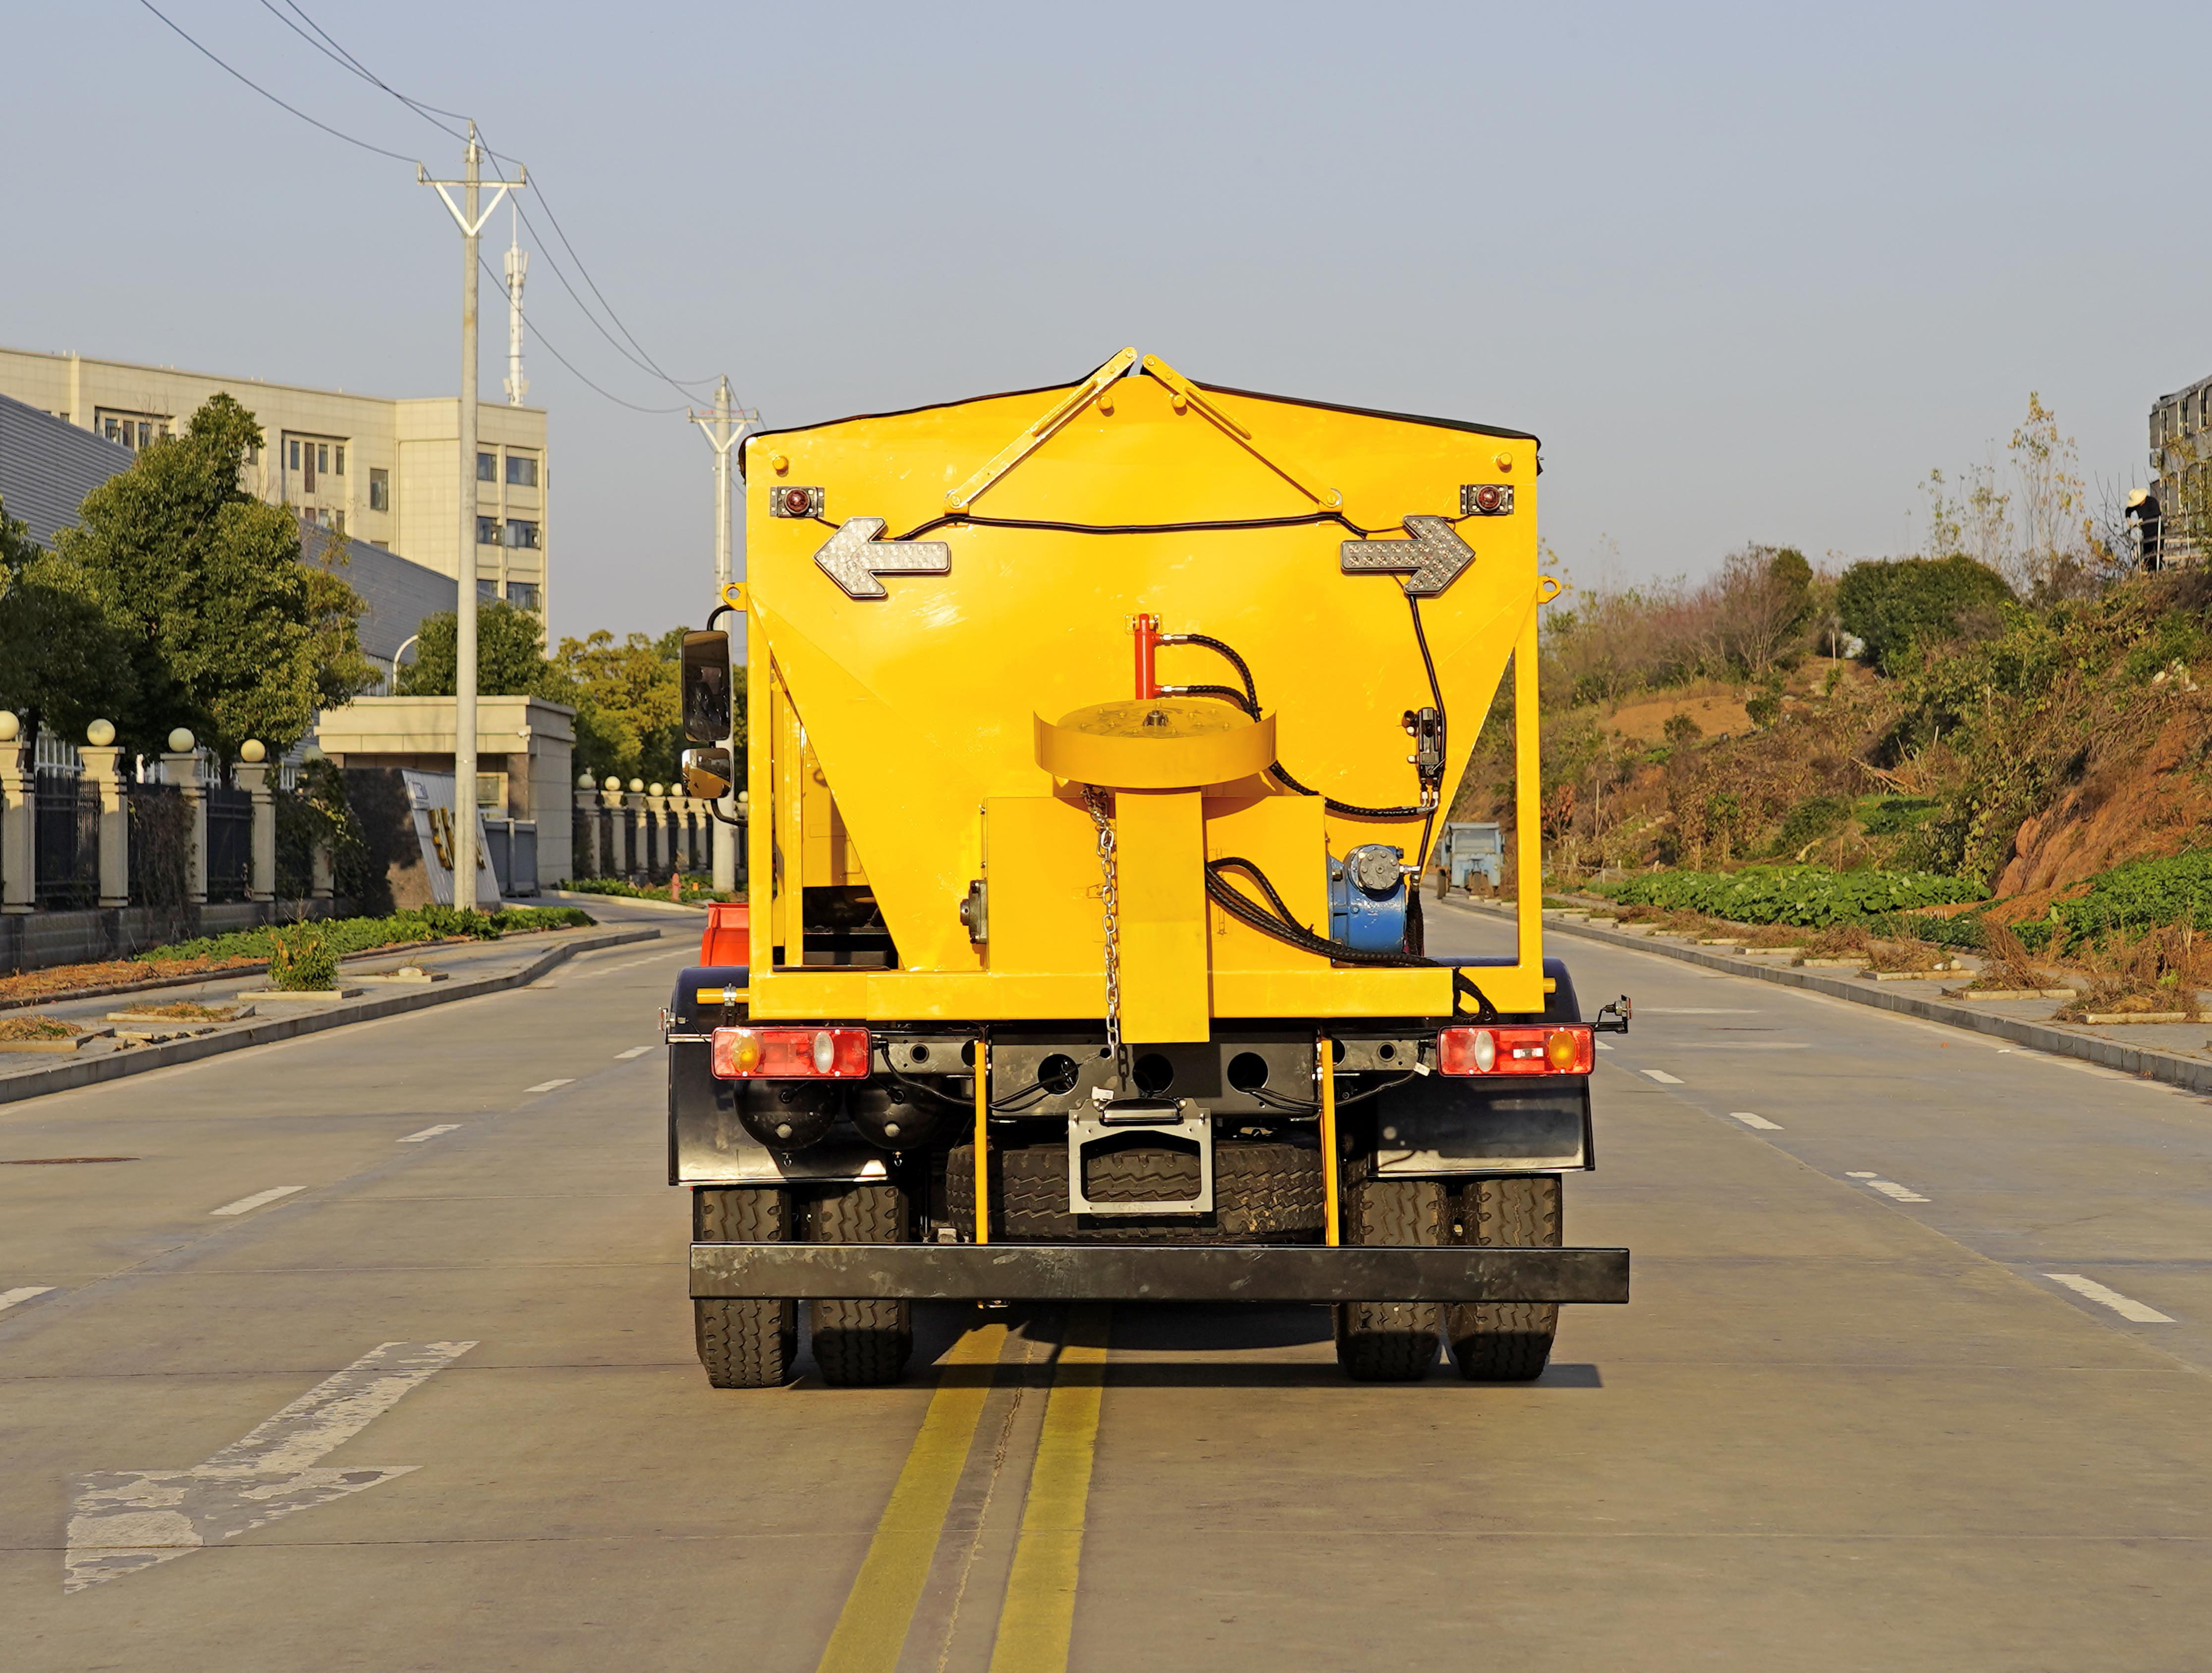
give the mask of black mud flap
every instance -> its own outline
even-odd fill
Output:
[[[1598,1248],[1218,1246],[1111,1246],[926,1244],[891,1245],[693,1244],[690,1250],[691,1293],[696,1299],[746,1299],[1325,1303],[1359,1301],[1624,1304],[1629,1299],[1627,1250]]]

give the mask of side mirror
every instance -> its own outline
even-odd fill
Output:
[[[729,634],[720,630],[687,631],[683,642],[681,678],[684,727],[688,739],[697,744],[718,744],[730,738],[732,731],[732,679]]]
[[[719,802],[730,794],[734,782],[734,764],[732,751],[724,746],[689,748],[683,751],[680,763],[686,794],[696,799]]]
[[[1625,1035],[1628,1033],[1632,1015],[1632,1003],[1627,995],[1622,995],[1615,1001],[1601,1007],[1592,1023],[1594,1032],[1615,1032]]]

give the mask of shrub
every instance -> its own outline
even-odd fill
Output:
[[[580,909],[507,907],[496,913],[463,913],[449,907],[430,906],[380,916],[317,921],[311,928],[325,940],[335,958],[386,946],[462,936],[489,940],[507,934],[592,925],[596,921]],[[183,960],[273,959],[275,944],[288,931],[263,928],[161,946],[135,955],[137,961],[155,964]]]
[[[2111,930],[2139,931],[2188,924],[2197,929],[2212,929],[2212,849],[2197,849],[2167,858],[2130,862],[2094,877],[2082,897],[2054,903],[2050,919],[2069,942]]]
[[[287,991],[317,991],[332,989],[337,983],[339,955],[328,934],[317,924],[303,923],[289,929],[271,932],[270,951],[270,978],[272,987]]]
[[[1772,851],[1779,855],[1789,855],[1833,830],[1843,823],[1851,809],[1848,800],[1839,796],[1816,796],[1797,803],[1784,819],[1772,843]]]
[[[1837,605],[1843,628],[1865,642],[1867,658],[1887,672],[1898,672],[1913,646],[1953,637],[1960,631],[1962,618],[1973,612],[1988,612],[2013,601],[2012,591],[1995,571],[1962,555],[1948,557],[1866,561],[1849,567],[1838,587]]]
[[[1648,873],[1598,890],[1620,903],[1705,913],[1746,924],[1786,923],[1814,928],[1854,923],[1918,907],[1960,903],[1983,898],[1986,891],[1971,881],[1930,873],[1868,871],[1838,873],[1815,867],[1753,867],[1730,874],[1678,871]]]

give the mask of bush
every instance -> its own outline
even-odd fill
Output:
[[[1983,899],[1987,892],[1971,881],[1929,873],[1868,871],[1838,873],[1814,867],[1752,867],[1731,874],[1673,871],[1649,873],[1597,889],[1620,903],[1649,905],[1663,910],[1694,911],[1738,922],[1758,924],[1785,923],[1814,928],[1856,923],[1920,907]]]
[[[2067,943],[2109,930],[2139,931],[2189,924],[2197,929],[2212,928],[2212,849],[2198,849],[2170,858],[2130,862],[2094,877],[2084,897],[2054,903],[2050,919]]]
[[[2009,586],[1993,570],[1962,555],[1948,557],[1866,561],[1849,567],[1838,587],[1837,605],[1842,628],[1865,642],[1867,658],[1887,672],[1896,673],[1913,646],[1956,636],[1965,617],[2014,601]]]
[[[337,985],[339,956],[327,933],[318,924],[303,923],[289,929],[271,931],[270,938],[269,971],[272,987],[287,991],[319,991],[332,989]]]
[[[1772,851],[1778,855],[1789,855],[1835,830],[1849,816],[1851,804],[1841,796],[1816,796],[1799,802],[1784,819],[1772,843]]]
[[[491,940],[507,934],[592,925],[596,921],[578,908],[506,908],[494,914],[461,912],[453,908],[433,905],[384,916],[323,920],[308,926],[327,944],[333,958],[391,946],[463,936]],[[276,943],[292,931],[271,928],[262,928],[157,946],[135,955],[137,961],[155,964],[193,959],[252,959],[274,961]]]

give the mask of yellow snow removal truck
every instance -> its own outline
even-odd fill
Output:
[[[1595,1042],[1565,967],[1541,955],[1535,703],[1537,609],[1558,587],[1536,572],[1537,439],[1522,432],[1208,386],[1128,350],[1075,383],[756,435],[744,444],[747,574],[684,648],[688,784],[710,798],[732,790],[732,633],[744,633],[750,927],[716,926],[667,1010],[671,1180],[693,1195],[690,1276],[701,1357],[716,1386],[774,1385],[793,1374],[800,1301],[825,1383],[891,1382],[908,1356],[915,1300],[1330,1303],[1341,1366],[1364,1380],[1419,1378],[1444,1339],[1470,1380],[1525,1380],[1544,1368],[1560,1303],[1626,1301],[1626,1250],[1561,1247],[1560,1175],[1593,1165],[1588,1086]],[[1426,957],[1417,882],[1436,820],[1510,662],[1515,670],[1517,955],[1490,959]]]

